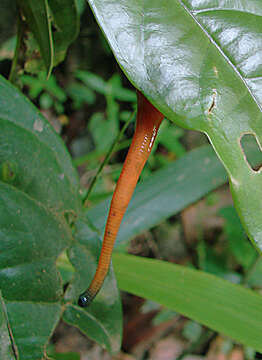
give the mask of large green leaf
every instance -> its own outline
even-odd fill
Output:
[[[70,233],[66,223],[63,218],[56,217],[44,207],[14,187],[0,182],[0,234],[1,238],[0,247],[0,283],[2,294],[5,300],[16,301],[25,301],[50,302],[58,301],[63,294],[61,281],[55,265],[56,258],[71,243]]]
[[[71,241],[69,229],[63,217],[55,216],[39,203],[11,185],[0,182],[0,286],[8,312],[8,323],[13,335],[12,341],[16,344],[20,359],[39,359],[45,345],[59,319],[61,311],[60,300],[63,294],[62,283],[56,265],[56,259],[60,253]]]
[[[40,359],[43,355],[44,347],[59,319],[62,308],[60,303],[63,293],[63,289],[60,275],[56,267],[56,260],[60,253],[69,246],[72,240],[71,231],[67,222],[66,213],[75,214],[79,213],[78,180],[70,162],[70,159],[61,141],[51,128],[47,121],[26,99],[19,91],[5,80],[0,77],[0,287],[3,297],[2,302],[7,310],[5,320],[12,337],[12,348],[20,359]],[[9,359],[6,354],[3,360]]]
[[[53,303],[48,304],[46,303],[40,303],[22,302],[8,302],[7,306],[8,318],[8,323],[12,330],[13,342],[15,342],[19,360],[38,360],[43,358],[44,348],[54,328],[58,323],[61,311],[60,305]],[[2,358],[5,360],[9,358]]]
[[[162,261],[147,259],[129,255],[119,254],[115,254],[113,258],[117,277],[120,288],[131,293],[141,296],[159,303],[170,309],[174,310],[232,338],[261,352],[262,350],[261,336],[262,330],[262,299],[261,295],[243,287],[236,285],[210,274]]]
[[[112,351],[119,349],[121,340],[121,306],[114,276],[111,270],[104,287],[96,302],[86,311],[70,303],[77,301],[79,294],[87,287],[96,267],[97,253],[97,243],[90,248],[88,225],[77,220],[74,229],[74,240],[70,226],[81,213],[78,178],[63,144],[46,120],[28,101],[18,90],[3,79],[0,79],[0,225],[0,286],[8,312],[8,324],[13,335],[13,348],[17,350],[21,359],[39,359],[43,354],[44,347],[64,309],[65,320],[78,327],[85,333]],[[69,248],[69,257],[77,272],[66,294],[66,306],[62,309],[63,293],[63,286],[57,266],[57,257]],[[25,328],[23,328],[24,319],[29,319]],[[109,306],[110,311],[103,312]]]
[[[92,307],[86,311],[70,304],[76,302],[80,293],[84,290],[95,271],[97,255],[97,242],[95,248],[88,248],[88,225],[76,222],[73,238],[72,225],[81,214],[81,207],[78,178],[64,145],[47,121],[27,99],[14,87],[0,77],[0,287],[3,298],[2,303],[6,309],[6,316],[1,318],[4,342],[6,335],[3,329],[8,328],[12,334],[12,349],[18,353],[19,359],[39,360],[43,355],[44,348],[64,309],[66,319],[112,351],[119,349],[121,338],[121,306],[114,276],[111,270],[103,291]],[[69,248],[69,256],[75,268],[78,272],[66,294],[66,304],[63,308],[63,284],[57,266],[57,258]],[[7,349],[3,347],[3,360],[9,359]],[[104,314],[102,310],[107,308],[104,304],[109,304],[110,311]]]
[[[262,69],[261,62],[262,40],[262,3],[256,0],[230,1],[202,0],[163,0],[160,4],[159,0],[89,0],[90,5],[120,65],[132,83],[144,93],[154,105],[170,119],[181,126],[205,132],[210,140],[228,173],[235,204],[247,232],[257,248],[262,249],[262,200],[262,172],[257,172],[251,169],[247,162],[240,144],[241,137],[246,133],[252,133],[262,145],[262,121],[261,110],[262,102],[261,81]]]
[[[84,309],[74,305],[68,305],[63,316],[64,320],[69,323],[78,327],[85,334],[105,347],[111,352],[118,352],[121,346],[122,328],[122,317],[121,304],[115,278],[111,267],[101,290],[92,304],[88,308]],[[64,300],[73,302],[87,287],[90,283],[94,275],[100,251],[97,246],[100,241],[99,236],[94,236],[84,219],[77,221],[75,225],[75,238],[77,242],[68,251],[68,255],[71,262],[77,270],[74,279],[68,288]]]
[[[76,214],[80,209],[79,186],[79,181],[75,170],[72,166],[71,160],[60,138],[56,135],[51,126],[36,108],[14,87],[9,84],[4,78],[0,77],[0,165],[2,170],[0,174],[0,180],[8,182],[38,201],[44,204],[51,210],[55,212],[65,212]],[[12,176],[8,177],[8,169],[12,172]]]
[[[179,212],[191,204],[226,182],[227,178],[226,172],[211,146],[206,145],[187,153],[181,158],[162,169],[156,172],[142,182],[138,184],[123,220],[117,239],[117,244],[125,243],[132,237],[158,224],[163,220]],[[102,235],[107,215],[105,209],[109,209],[110,199],[109,199],[88,210],[86,214],[88,218],[99,232]],[[256,151],[256,146],[251,141],[246,148],[246,152],[255,164],[262,164],[262,154]],[[94,231],[93,236],[98,236]]]
[[[97,243],[92,247],[89,243],[90,232],[87,224],[78,220],[82,212],[78,178],[64,145],[47,121],[33,105],[14,87],[0,77],[0,287],[3,298],[2,302],[7,310],[5,318],[0,320],[4,331],[4,325],[10,330],[13,352],[17,351],[19,359],[37,360],[42,358],[45,346],[63,311],[65,320],[78,327],[85,333],[112,351],[119,349],[121,340],[121,305],[112,268],[103,290],[89,309],[85,310],[71,304],[76,302],[81,292],[87,287],[96,267],[97,253]],[[62,279],[57,267],[58,259],[67,250],[73,265],[77,271],[75,276],[67,291],[64,299]],[[103,312],[109,306],[110,311]],[[8,360],[7,354],[2,360]]]

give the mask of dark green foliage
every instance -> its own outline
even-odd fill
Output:
[[[230,1],[230,9],[217,1],[184,1],[164,0],[159,6],[159,0],[89,0],[90,5],[120,66],[134,86],[142,91],[168,117],[163,123],[151,157],[125,216],[117,241],[114,263],[120,288],[164,305],[163,320],[180,313],[261,352],[262,299],[255,291],[231,283],[225,279],[261,290],[262,265],[255,249],[261,250],[262,183],[260,170],[262,133],[261,120],[261,63],[259,55],[262,47],[262,4],[257,0]],[[86,202],[86,191],[80,188],[78,175],[73,165],[95,172],[115,141],[121,126],[128,121],[136,104],[136,91],[125,86],[126,80],[121,77],[112,63],[112,54],[100,31],[99,40],[93,34],[94,25],[90,25],[82,38],[88,38],[88,46],[83,46],[80,66],[65,63],[61,73],[51,74],[53,67],[61,62],[79,33],[80,15],[88,16],[88,23],[93,23],[90,13],[84,12],[85,4],[82,0],[22,0],[17,2],[19,10],[16,48],[13,28],[3,37],[1,31],[0,65],[14,57],[10,77],[40,108],[68,119],[78,111],[85,113],[88,121],[80,136],[72,141],[70,150],[74,157],[73,161],[60,138],[37,108],[8,81],[0,77],[0,331],[0,359],[38,360],[46,354],[48,342],[60,318],[76,327],[111,352],[117,352],[121,346],[122,328],[121,303],[112,266],[101,292],[87,310],[77,306],[77,298],[88,286],[95,272],[112,187],[104,183],[116,181],[120,172],[119,158],[112,159],[106,179],[98,179],[93,192]],[[219,253],[213,243],[200,239],[196,247],[197,265],[204,272],[185,265],[177,265],[131,256],[124,254],[131,238],[169,218],[225,183],[229,180],[240,221],[233,207],[222,208],[218,213],[224,220]],[[186,129],[198,130],[208,135],[215,152],[208,144],[187,153],[183,139]],[[190,322],[183,335],[191,341],[196,341],[204,331],[200,325]],[[126,150],[130,142],[132,124],[113,152]],[[58,354],[50,350],[52,359],[79,359],[78,354]],[[0,7],[15,15],[15,7],[4,2]],[[93,71],[98,53],[105,61]],[[68,81],[63,78],[63,73],[71,72]],[[254,140],[250,145],[243,142],[250,137]],[[246,232],[255,246],[248,242]],[[93,206],[85,209],[90,200]],[[8,27],[4,21],[0,29]],[[89,53],[98,48],[94,55]]]

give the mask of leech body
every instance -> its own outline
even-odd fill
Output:
[[[106,276],[110,265],[112,252],[119,228],[124,215],[132,196],[141,172],[149,156],[160,125],[164,117],[139,91],[137,94],[138,102],[138,106],[136,128],[130,148],[127,155],[119,178],[113,195],[106,225],[102,247],[98,265],[95,275],[89,287],[79,298],[78,304],[83,307],[88,306],[94,298],[100,289]]]

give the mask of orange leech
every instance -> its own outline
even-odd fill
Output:
[[[127,155],[119,178],[113,195],[106,225],[102,247],[98,265],[96,271],[95,275],[88,289],[79,297],[78,304],[82,307],[88,306],[96,296],[102,286],[110,265],[113,248],[121,222],[132,196],[141,172],[142,171],[151,151],[160,125],[164,117],[144,96],[141,92],[137,92],[138,109],[136,127],[132,142]]]

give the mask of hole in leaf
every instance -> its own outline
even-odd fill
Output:
[[[254,134],[250,133],[246,134],[244,134],[241,138],[240,142],[242,150],[243,150],[245,158],[248,164],[251,168],[253,170],[257,172],[261,169],[262,161],[262,149],[259,143],[257,138]]]

